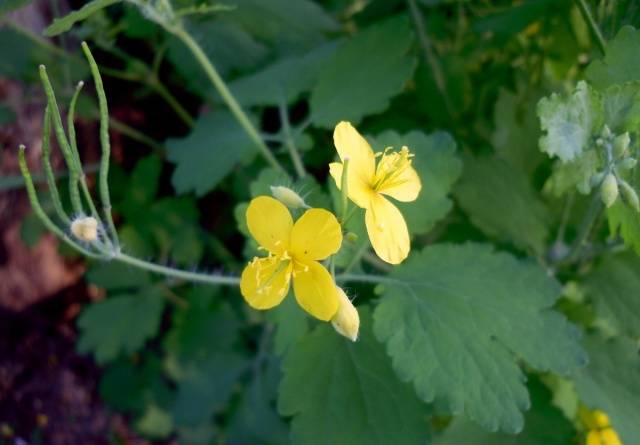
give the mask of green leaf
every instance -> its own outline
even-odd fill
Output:
[[[147,407],[143,415],[135,422],[135,428],[143,434],[148,437],[161,439],[169,436],[173,430],[173,421],[171,414],[154,404],[147,405]]]
[[[336,51],[337,43],[334,41],[319,47],[302,56],[282,59],[253,74],[238,79],[230,83],[229,87],[240,104],[245,106],[266,105],[278,106],[281,102],[290,103],[298,99],[301,94],[310,90],[315,83],[319,72],[326,63],[328,58]]]
[[[537,113],[540,120],[542,130],[547,132],[540,139],[540,149],[552,156],[556,156],[564,162],[569,162],[580,156],[587,147],[593,133],[601,130],[603,115],[601,97],[586,82],[581,81],[569,96],[561,96],[555,93],[540,100],[537,107]]]
[[[596,151],[594,150],[588,150],[581,154],[573,161],[569,163],[564,163],[558,159],[553,165],[553,171],[544,188],[554,196],[559,197],[570,191],[578,190],[581,194],[588,194],[591,190],[591,179],[598,171],[601,167],[602,163]]]
[[[158,189],[161,170],[162,170],[162,162],[158,156],[152,155],[138,161],[129,179],[127,190],[122,203],[118,205],[118,210],[124,213],[127,218],[134,218],[148,211],[147,207],[156,195]]]
[[[254,153],[254,145],[247,135],[230,113],[223,112],[205,114],[199,118],[194,129],[187,137],[180,139],[171,139],[166,142],[167,156],[170,161],[176,164],[176,168],[172,176],[172,183],[178,194],[192,191],[201,196],[214,189],[223,178],[240,162]]]
[[[525,415],[525,426],[523,431],[516,435],[501,433],[487,433],[471,422],[463,418],[456,418],[439,439],[435,441],[435,445],[565,445],[573,443],[575,432],[570,422],[563,416],[562,412],[551,404],[551,393],[538,379],[534,378],[527,384],[532,400],[532,407]]]
[[[406,144],[415,155],[413,165],[422,180],[422,189],[417,200],[410,203],[404,203],[394,202],[402,212],[406,219],[409,230],[413,234],[427,233],[436,223],[447,215],[452,207],[452,202],[449,196],[452,186],[459,177],[462,170],[462,164],[456,153],[456,143],[448,133],[442,132],[437,132],[427,135],[419,131],[414,131],[401,135],[393,131],[388,131],[370,139],[375,151],[380,151],[389,146],[394,146],[397,150]]]
[[[498,158],[468,156],[464,160],[464,172],[456,190],[456,197],[464,211],[470,216],[473,223],[485,233],[502,241],[509,241],[524,249],[530,249],[537,254],[543,254],[548,236],[551,216],[547,208],[529,182],[526,175],[517,168]]]
[[[612,254],[606,255],[587,277],[585,283],[588,293],[594,302],[597,309],[598,314],[614,325],[618,331],[633,337],[640,337],[640,273],[640,257],[628,252],[616,255]]]
[[[615,135],[627,131],[632,132],[636,132],[640,123],[640,82],[631,82],[621,85],[614,85],[606,89],[603,94],[604,121]]]
[[[281,415],[294,416],[291,425],[291,442],[301,445],[336,444],[362,445],[381,444],[412,444],[425,443],[427,439],[427,427],[425,416],[425,408],[416,397],[411,388],[397,379],[381,344],[376,341],[371,330],[372,321],[369,308],[360,306],[359,311],[361,322],[359,340],[354,343],[337,334],[329,324],[322,324],[296,344],[287,355],[283,364],[284,375],[280,388],[278,405]]]
[[[120,290],[130,288],[135,288],[151,284],[151,279],[149,274],[141,269],[137,269],[123,263],[113,261],[111,262],[101,262],[93,264],[87,273],[86,278],[88,282],[105,289],[109,291]]]
[[[576,388],[584,404],[590,408],[604,411],[610,418],[612,427],[616,430],[623,444],[634,444],[640,436],[640,357],[638,350],[637,342],[623,337],[610,340],[606,340],[596,335],[590,335],[586,340],[586,346],[590,359],[588,367],[579,374],[575,380]]]
[[[608,221],[609,229],[612,236],[620,235],[625,244],[633,248],[638,255],[640,255],[640,214],[632,208],[624,203],[619,199],[617,202],[606,210]]]
[[[72,26],[76,23],[84,20],[96,12],[119,2],[122,0],[93,0],[86,4],[80,9],[74,11],[59,19],[54,19],[54,22],[43,31],[44,35],[48,37],[52,37],[70,30]]]
[[[586,71],[586,76],[589,82],[599,89],[603,89],[614,84],[620,84],[631,81],[640,80],[640,33],[631,26],[624,26],[618,32],[614,39],[608,42],[605,57],[601,60],[596,60],[591,63]]]
[[[309,319],[307,315],[297,303],[293,295],[290,293],[278,306],[267,312],[266,317],[276,325],[276,332],[274,338],[274,346],[275,352],[279,355],[284,355],[289,349],[293,345],[302,339],[309,330]]]
[[[415,69],[415,58],[407,54],[414,37],[405,17],[398,17],[369,27],[342,46],[327,62],[319,74],[318,82],[312,91],[310,101],[311,113],[314,124],[326,128],[331,128],[343,119],[357,124],[367,115],[379,113],[388,108],[390,99],[401,92]]]
[[[561,315],[551,309],[559,295],[560,286],[543,268],[530,261],[520,261],[508,254],[495,252],[487,245],[466,244],[462,245],[434,245],[414,254],[385,278],[381,301],[376,310],[374,330],[379,339],[385,341],[395,369],[401,379],[413,382],[419,396],[427,402],[435,402],[438,408],[456,414],[465,412],[470,419],[491,431],[519,432],[523,427],[522,411],[529,408],[529,398],[518,362],[522,360],[534,369],[567,375],[586,362],[586,357],[578,341],[578,331]]]
[[[122,353],[131,354],[139,350],[147,340],[155,336],[158,331],[164,306],[164,299],[157,288],[146,288],[135,294],[127,294],[111,297],[97,303],[91,304],[84,309],[78,320],[78,324],[81,333],[77,349],[82,353],[92,352],[97,362],[102,364],[112,360]]]
[[[2,0],[0,3],[0,17],[7,13],[11,11],[22,7],[32,2],[34,0]]]

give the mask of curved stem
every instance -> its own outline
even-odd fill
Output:
[[[579,228],[577,236],[571,246],[569,251],[566,256],[559,261],[559,265],[565,265],[570,263],[575,260],[575,259],[584,246],[588,238],[592,228],[595,222],[598,218],[603,210],[603,206],[600,194],[596,192],[593,196],[586,213]]]
[[[150,86],[155,90],[174,111],[178,116],[187,126],[191,128],[195,126],[195,122],[193,118],[173,95],[163,83],[155,77],[150,81]]]
[[[306,175],[306,171],[303,163],[294,141],[293,134],[291,128],[288,114],[286,104],[283,99],[279,105],[279,109],[280,119],[284,135],[284,142],[288,150],[297,174],[300,178],[304,178]]]
[[[171,32],[187,46],[206,73],[212,83],[222,97],[232,113],[268,163],[277,170],[287,173],[272,153],[261,138],[258,132],[234,97],[217,71],[200,46],[186,30],[180,26],[176,28],[166,28]]]
[[[583,16],[595,38],[598,45],[603,54],[606,54],[606,42],[596,22],[595,21],[585,0],[575,0]]]
[[[225,276],[192,272],[182,270],[160,265],[139,259],[120,252],[113,257],[114,260],[129,264],[135,267],[163,275],[189,281],[209,284],[214,285],[222,285],[235,286],[239,285],[240,281],[239,277]]]

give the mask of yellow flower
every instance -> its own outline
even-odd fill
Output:
[[[249,231],[262,248],[269,252],[268,256],[260,258],[256,257],[247,265],[242,274],[240,286],[242,295],[251,307],[258,309],[268,309],[278,305],[286,297],[292,280],[295,297],[302,308],[320,320],[329,321],[338,310],[339,302],[336,287],[330,274],[319,262],[340,250],[342,239],[341,227],[332,213],[323,209],[308,209],[294,224],[290,213],[284,204],[273,198],[266,196],[261,196],[252,200],[246,212],[246,217]]]
[[[608,416],[602,411],[597,410],[592,412],[590,422],[591,430],[588,432],[586,445],[623,445],[614,429],[611,426]]]
[[[375,154],[368,143],[349,122],[340,122],[334,129],[334,143],[342,162],[349,158],[347,177],[347,189],[349,198],[358,206],[365,209],[365,222],[371,243],[377,255],[383,260],[392,264],[398,264],[406,258],[410,250],[410,239],[406,223],[399,209],[387,199],[385,195],[402,202],[410,202],[416,199],[421,189],[421,180],[412,165],[412,155],[407,147],[402,147],[400,151],[393,151],[389,147],[382,153]],[[340,189],[344,163],[330,163],[330,173]],[[376,165],[376,157],[380,158]]]

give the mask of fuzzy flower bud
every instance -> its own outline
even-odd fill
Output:
[[[615,137],[613,144],[613,153],[615,158],[622,158],[627,152],[630,142],[630,137],[628,132],[619,135]]]
[[[293,209],[302,208],[310,208],[305,202],[303,198],[290,188],[283,186],[271,186],[270,188],[273,195],[277,199],[283,203],[288,207]]]
[[[337,312],[332,319],[331,322],[335,330],[340,334],[346,337],[352,341],[356,341],[358,336],[359,327],[360,321],[359,316],[357,311],[345,293],[340,287],[336,286],[339,302],[339,307]]]
[[[622,197],[626,203],[632,207],[632,208],[638,212],[640,212],[640,201],[637,194],[633,188],[625,181],[621,180],[619,184]]]
[[[97,240],[98,230],[98,224],[97,220],[93,217],[79,217],[72,222],[71,227],[71,233],[77,238],[83,241],[91,242]]]
[[[616,177],[612,173],[608,173],[602,184],[600,192],[601,192],[601,198],[606,207],[610,207],[614,204],[618,197],[619,191]]]

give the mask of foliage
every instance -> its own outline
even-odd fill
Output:
[[[28,97],[45,107],[68,170],[52,171],[47,148],[50,135],[43,133],[43,173],[18,155],[34,213],[24,218],[21,231],[24,242],[33,247],[47,230],[56,233],[68,250],[89,256],[85,279],[95,297],[77,317],[77,352],[92,356],[103,370],[99,395],[113,410],[125,413],[136,432],[152,441],[197,444],[467,444],[559,445],[584,443],[589,426],[583,412],[604,411],[625,445],[636,443],[640,434],[639,345],[640,277],[640,168],[636,166],[640,148],[640,15],[635,1],[465,1],[237,0],[98,0],[72,3],[77,9],[53,20],[40,37],[8,19],[0,32],[0,77],[22,82]],[[267,312],[250,309],[239,286],[243,268],[256,283],[254,303],[275,284],[271,278],[305,273],[305,253],[279,250],[290,237],[276,232],[278,212],[246,219],[253,198],[273,195],[273,187],[285,187],[292,221],[301,220],[308,207],[327,209],[342,227],[340,252],[314,264],[344,291],[359,314],[360,330],[356,343],[341,336],[329,324],[306,314],[290,290]],[[371,225],[370,206],[348,200],[356,192],[350,176],[331,178],[328,165],[338,158],[331,132],[340,121],[350,121],[367,139],[380,169],[363,181],[373,188],[415,168],[418,198],[387,190],[395,210],[379,206],[398,227],[406,221],[412,248],[406,261],[394,266],[376,256],[369,241],[373,230],[385,236],[385,224]],[[337,243],[339,231],[329,240],[325,226],[306,229],[304,242],[321,250]],[[95,238],[77,239],[69,228],[79,218],[96,218]],[[19,124],[25,115],[8,102],[0,104],[0,126]],[[366,156],[349,146],[351,156],[340,167],[359,175]],[[266,256],[280,267],[270,275],[251,259]],[[98,140],[104,157],[83,175],[81,160],[94,160]],[[30,2],[14,0],[0,6],[0,15]],[[3,187],[23,186],[21,177],[0,177]],[[44,81],[46,95],[37,94],[36,80]],[[84,80],[87,95],[70,84]]]

